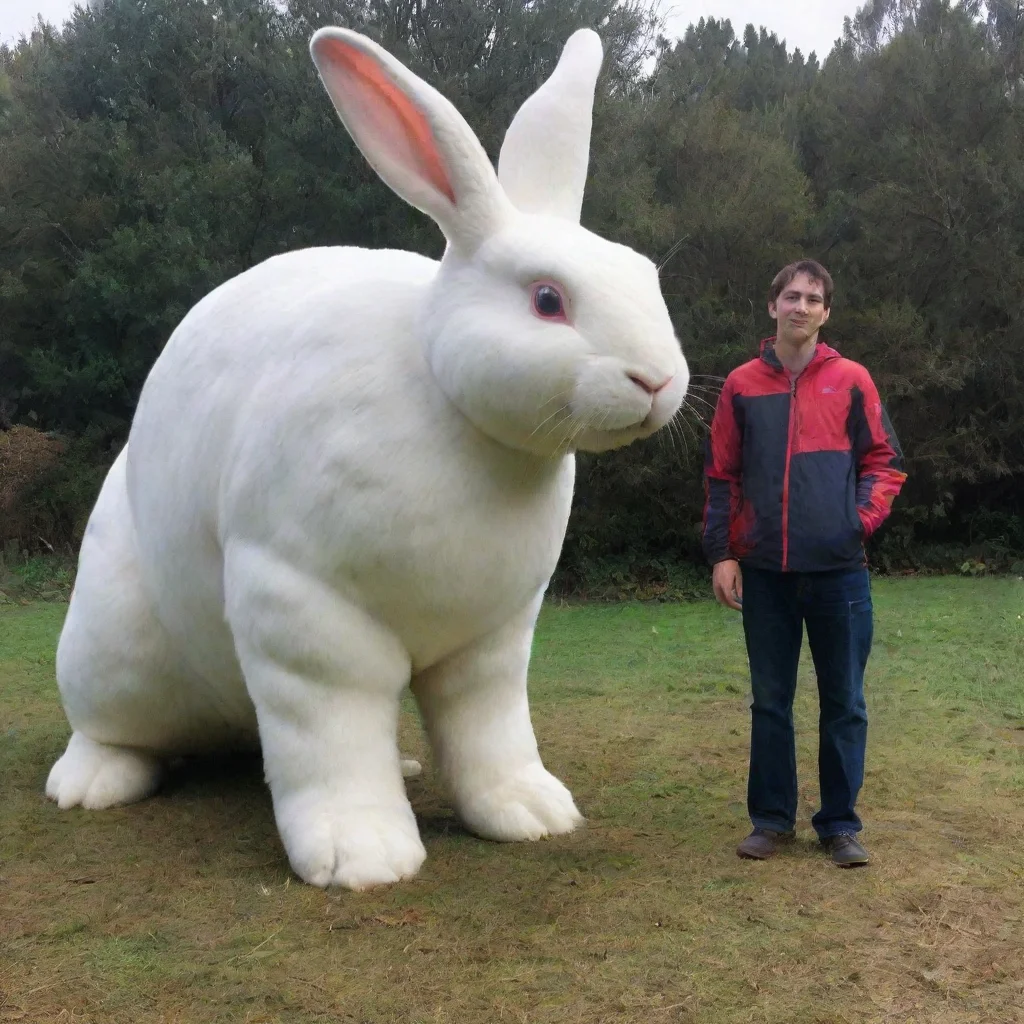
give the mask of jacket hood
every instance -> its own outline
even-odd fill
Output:
[[[760,358],[773,369],[781,371],[785,369],[775,352],[776,335],[762,340],[760,344]],[[816,345],[815,354],[805,370],[828,359],[835,358],[841,358],[841,354],[825,342],[819,341]]]

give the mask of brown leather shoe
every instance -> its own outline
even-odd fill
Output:
[[[790,842],[795,838],[795,830],[783,833],[756,827],[752,831],[739,845],[736,851],[738,856],[745,859],[766,860],[777,854],[779,844]]]

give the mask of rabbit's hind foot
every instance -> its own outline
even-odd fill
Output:
[[[152,794],[158,788],[162,775],[162,765],[159,759],[141,750],[95,742],[79,732],[74,732],[63,755],[51,769],[46,787],[46,795],[64,809],[80,805],[87,809],[102,809],[138,801]]]

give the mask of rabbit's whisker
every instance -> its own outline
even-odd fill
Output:
[[[569,409],[569,405],[561,405],[541,421],[528,436],[527,440],[531,439],[550,421]],[[560,421],[556,421],[543,435],[546,439],[560,424]]]
[[[683,406],[693,408],[697,407],[690,405],[691,401],[695,401],[700,403],[713,413],[715,412],[716,406],[706,399],[698,395],[687,395],[687,396],[683,403]]]

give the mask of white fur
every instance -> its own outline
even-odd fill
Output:
[[[594,91],[602,59],[602,47],[596,33],[581,29],[572,35],[551,78],[526,100],[507,131],[499,158],[499,176],[503,189],[521,212],[547,214],[579,223],[588,164]],[[547,182],[547,188],[536,188],[537,182]],[[535,139],[543,139],[543,145],[534,145]]]
[[[280,833],[294,870],[309,883],[363,888],[412,876],[426,857],[402,783],[419,765],[401,760],[396,744],[399,696],[411,684],[439,767],[461,817],[479,834],[504,841],[568,832],[582,820],[569,792],[541,764],[530,719],[526,682],[534,622],[561,548],[572,496],[575,449],[604,450],[652,433],[674,416],[687,387],[687,370],[649,260],[579,228],[567,211],[581,199],[591,115],[578,83],[595,79],[601,48],[591,32],[565,50],[569,68],[543,86],[543,102],[526,107],[501,155],[515,167],[516,204],[537,211],[527,192],[559,192],[557,213],[522,212],[506,195],[470,129],[447,101],[369,40],[339,29],[324,29],[310,44],[328,91],[363,152],[393,189],[436,219],[450,243],[440,264],[410,253],[339,248],[312,249],[278,256],[225,283],[197,304],[174,332],[143,388],[127,447],[110,470],[83,541],[78,577],[58,651],[57,676],[73,735],[46,786],[60,806],[104,807],[143,798],[157,785],[163,758],[184,752],[260,744]],[[561,82],[577,142],[563,146],[564,181],[551,181],[558,168],[515,151],[543,145],[548,120],[530,113],[556,106]],[[565,291],[571,324],[547,322],[532,312],[532,284],[550,279]]]

